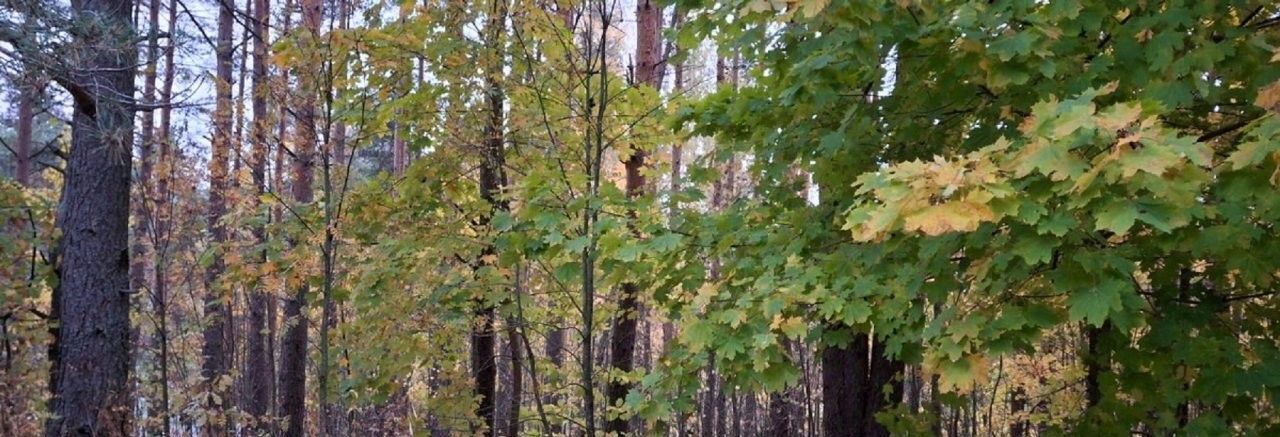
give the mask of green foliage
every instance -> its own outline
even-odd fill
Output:
[[[1015,1],[1005,2],[834,2],[815,15],[789,3],[684,1],[697,18],[683,31],[685,39],[712,38],[754,60],[753,85],[738,91],[723,90],[678,112],[676,125],[690,133],[713,136],[728,150],[752,153],[757,197],[705,218],[691,212],[673,223],[687,250],[663,258],[658,299],[684,323],[680,338],[636,409],[651,419],[691,402],[683,388],[705,359],[713,359],[734,384],[776,390],[792,380],[769,376],[796,365],[783,346],[784,338],[831,345],[848,340],[839,325],[876,335],[893,355],[941,376],[943,389],[963,391],[985,380],[996,357],[1032,353],[1045,333],[1083,324],[1103,333],[1100,347],[1102,401],[1085,416],[1059,424],[1068,430],[1122,433],[1139,424],[1157,432],[1218,432],[1228,429],[1267,429],[1278,419],[1269,406],[1277,384],[1254,377],[1271,371],[1267,356],[1275,347],[1268,321],[1274,312],[1277,271],[1277,115],[1274,111],[1277,35],[1243,21],[1276,8],[1242,2]],[[811,172],[821,203],[808,205],[792,175]],[[1182,424],[1175,412],[1188,402],[1197,405],[1196,419]],[[711,271],[688,267],[701,259],[715,260]]]

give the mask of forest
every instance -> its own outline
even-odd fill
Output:
[[[779,436],[1207,436],[1280,434],[1280,266],[1280,1],[1248,0],[0,0],[0,436]]]

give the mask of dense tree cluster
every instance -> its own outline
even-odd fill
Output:
[[[10,0],[0,10],[0,88],[7,102],[0,120],[0,382],[0,435],[532,435],[866,436],[898,435],[1264,435],[1279,431],[1280,299],[1280,5],[1265,1],[1174,1],[510,0],[394,2],[339,0]]]

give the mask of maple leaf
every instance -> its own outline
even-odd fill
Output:
[[[976,230],[981,223],[995,220],[995,214],[987,205],[965,200],[961,200],[924,208],[906,216],[904,220],[903,228],[908,231],[915,231],[934,236],[949,232],[958,231],[964,232]]]

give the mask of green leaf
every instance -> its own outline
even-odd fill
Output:
[[[1073,291],[1067,300],[1069,319],[1074,322],[1083,320],[1096,327],[1100,327],[1112,314],[1123,309],[1122,293],[1130,285],[1127,281],[1120,279],[1107,279],[1092,287]]]
[[[1109,230],[1121,235],[1126,234],[1133,225],[1139,214],[1136,205],[1132,202],[1125,200],[1114,200],[1109,202],[1096,213],[1096,230]]]

